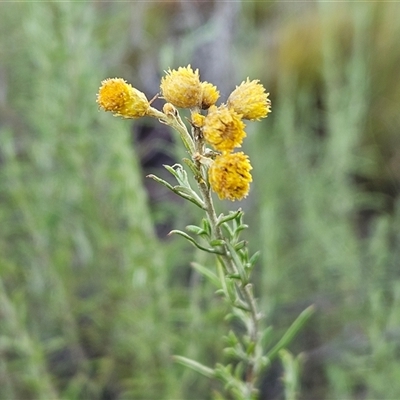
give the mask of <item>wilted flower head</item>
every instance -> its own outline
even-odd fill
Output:
[[[101,108],[112,113],[117,116],[121,116],[127,118],[138,118],[146,115],[150,106],[145,94],[134,88],[123,79],[119,78],[109,79],[103,80],[97,96],[97,102]]]
[[[198,70],[193,71],[190,65],[186,67],[179,67],[178,70],[168,70],[166,75],[162,78],[160,86],[164,99],[179,108],[190,108],[200,106],[202,94],[202,87],[200,81]]]
[[[179,113],[178,112],[174,106],[170,103],[165,103],[163,107],[163,110],[164,114],[171,116],[175,116]]]
[[[242,82],[230,95],[227,103],[229,108],[230,108],[241,114],[244,119],[253,120],[258,120],[267,116],[270,111],[271,102],[268,98],[269,94],[265,92],[265,88],[259,82],[259,80],[250,81],[248,77],[247,80]]]
[[[244,137],[246,137],[246,134],[244,130],[245,126],[240,116],[232,109],[230,109],[224,105],[217,107],[214,105],[209,108],[208,114],[204,120],[203,131],[204,139],[217,150],[223,152],[231,152],[236,147],[240,147]]]
[[[252,168],[248,158],[242,151],[237,153],[225,154],[217,156],[209,169],[208,174],[210,184],[213,191],[216,192],[220,199],[227,199],[233,201],[242,199],[248,195],[252,178],[250,171]]]
[[[201,82],[202,89],[201,108],[205,110],[216,103],[219,97],[219,92],[217,89],[217,87],[208,82],[204,81],[205,82]]]

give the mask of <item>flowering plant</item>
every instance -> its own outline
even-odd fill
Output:
[[[201,226],[190,225],[186,228],[189,233],[178,230],[170,232],[182,236],[195,246],[203,251],[214,254],[216,258],[216,271],[194,262],[193,267],[213,283],[230,306],[230,313],[227,317],[239,320],[246,331],[241,336],[232,329],[225,338],[227,344],[225,350],[231,361],[227,366],[219,362],[214,369],[182,356],[175,356],[176,361],[189,367],[208,377],[220,379],[224,384],[226,392],[236,399],[257,399],[257,383],[263,370],[278,356],[284,357],[284,364],[289,365],[290,355],[284,349],[311,314],[312,306],[304,311],[275,345],[271,345],[271,328],[260,329],[263,316],[258,309],[250,277],[260,252],[250,255],[245,241],[240,239],[240,232],[248,227],[243,222],[243,212],[239,210],[220,215],[216,214],[212,196],[212,190],[219,198],[232,201],[241,200],[248,195],[252,178],[249,157],[242,152],[235,152],[246,136],[244,120],[257,120],[267,117],[270,112],[271,103],[265,90],[258,80],[245,80],[228,97],[226,104],[216,105],[219,95],[217,88],[210,83],[201,81],[198,70],[194,70],[189,66],[167,71],[160,83],[161,97],[166,100],[162,111],[152,107],[145,95],[120,78],[103,80],[96,101],[102,109],[125,118],[153,117],[168,125],[178,132],[189,157],[182,159],[197,183],[197,190],[192,187],[185,168],[180,164],[165,167],[178,182],[174,185],[154,175],[148,176],[162,184],[179,196],[193,203],[206,213]],[[177,108],[190,108],[190,131],[182,121]]]

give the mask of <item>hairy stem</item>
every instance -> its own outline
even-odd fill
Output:
[[[245,303],[249,318],[245,323],[248,335],[256,350],[260,346],[259,323],[260,315],[257,310],[256,303],[253,293],[251,284],[239,280],[235,285],[237,294],[240,300]],[[224,241],[228,240],[224,236],[220,227],[218,226],[217,217],[210,190],[206,177],[197,180],[198,186],[202,196],[205,206],[205,210],[210,223],[213,238]],[[258,377],[258,371],[256,370],[255,349],[251,354],[249,354],[247,359],[246,382],[247,393],[243,393],[246,399],[251,399],[255,389],[255,384]],[[239,268],[236,264],[227,246],[222,245],[224,254],[218,256],[224,268],[225,272],[225,279],[227,279],[226,274],[230,275],[241,276],[238,272]],[[192,131],[196,152],[202,155],[204,151],[204,143],[201,130],[194,127]],[[200,160],[195,160],[196,166],[200,172],[202,168]],[[232,303],[232,307],[236,307],[236,305]]]

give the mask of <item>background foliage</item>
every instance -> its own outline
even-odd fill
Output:
[[[103,78],[120,75],[151,97],[157,93],[162,70],[190,63],[201,72],[201,77],[218,85],[224,102],[231,90],[245,78],[260,79],[271,93],[273,112],[262,124],[249,124],[247,146],[255,172],[251,196],[240,204],[252,229],[246,233],[252,250],[262,249],[262,258],[255,271],[257,296],[277,337],[304,308],[315,303],[316,314],[289,350],[302,354],[299,399],[399,399],[400,280],[399,273],[400,233],[400,115],[399,46],[400,36],[399,3],[335,3],[134,1],[129,3],[91,2],[1,3],[0,10],[0,399],[208,399],[216,385],[171,362],[171,354],[181,354],[211,365],[221,357],[221,336],[228,331],[222,319],[226,307],[190,267],[190,261],[208,262],[181,240],[165,236],[169,230],[199,221],[198,212],[143,178],[183,155],[169,131],[146,120],[133,124],[98,112],[94,97]],[[283,399],[282,366],[276,363],[260,383],[263,399]],[[233,209],[237,203],[220,206]]]

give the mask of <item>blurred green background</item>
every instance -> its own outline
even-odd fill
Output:
[[[221,204],[222,211],[242,207],[250,229],[245,233],[252,251],[263,250],[255,272],[256,294],[277,339],[304,308],[314,303],[317,312],[289,348],[293,354],[303,353],[298,399],[400,399],[400,18],[399,2],[255,2],[161,1],[151,2],[73,1],[69,2],[2,2],[0,11],[0,399],[135,399],[142,400],[209,399],[220,386],[172,362],[171,356],[178,353],[210,365],[222,359],[222,336],[230,328],[223,318],[227,309],[211,287],[189,267],[193,259],[213,267],[213,260],[197,252],[180,238],[167,237],[168,230],[199,222],[201,214],[144,177],[149,173],[164,174],[161,164],[178,162],[183,153],[173,133],[153,120],[123,121],[98,110],[95,99],[102,78],[121,76],[152,98],[157,92],[163,70],[189,64],[200,69],[201,78],[219,86],[222,102],[244,78],[260,79],[271,95],[273,113],[264,121],[248,124],[244,149],[250,156],[255,173],[251,193],[245,202]],[[262,399],[283,399],[282,366],[277,362],[266,372],[260,385]]]

